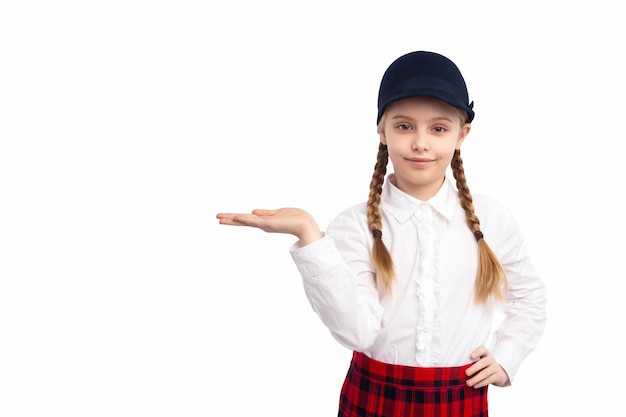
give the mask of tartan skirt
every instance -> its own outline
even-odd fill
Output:
[[[341,391],[338,417],[488,417],[487,386],[476,389],[467,386],[465,371],[471,364],[458,367],[416,367],[388,364],[374,360],[359,352],[354,352],[350,367]]]

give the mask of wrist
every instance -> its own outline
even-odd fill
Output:
[[[322,238],[323,234],[315,221],[311,219],[311,221],[302,230],[297,236],[299,240],[298,239],[297,246],[300,247],[305,246],[318,240]]]

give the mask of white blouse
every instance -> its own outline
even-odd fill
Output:
[[[390,252],[397,276],[389,294],[381,282],[377,282],[371,256],[373,237],[367,226],[365,202],[341,212],[329,225],[325,237],[301,248],[291,247],[290,253],[303,279],[305,292],[312,307],[336,339],[346,348],[364,353],[371,358],[387,363],[427,367],[461,366],[470,362],[470,353],[482,344],[489,349],[512,381],[522,361],[536,346],[544,330],[546,318],[546,288],[532,265],[524,245],[523,237],[511,213],[498,202],[481,195],[473,195],[474,206],[486,241],[498,256],[506,271],[508,284],[507,301],[503,306],[492,302],[485,305],[475,304],[473,297],[478,254],[476,241],[468,226],[455,188],[448,178],[436,195],[424,202],[407,195],[393,185],[391,173],[383,188],[380,207],[383,221],[382,238]]]

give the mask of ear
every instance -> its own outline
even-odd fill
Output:
[[[462,127],[457,140],[455,149],[459,150],[461,146],[461,145],[469,133],[471,129],[471,124],[469,123],[465,123]]]
[[[387,145],[387,142],[385,133],[384,128],[380,128],[378,132],[379,133],[380,141],[383,145]]]

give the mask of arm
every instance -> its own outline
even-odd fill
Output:
[[[492,352],[502,367],[506,370],[512,381],[523,361],[534,349],[538,343],[544,331],[546,320],[546,288],[531,263],[528,255],[523,247],[518,252],[515,260],[504,264],[507,275],[508,284],[507,301],[503,309],[505,317],[496,330]]]
[[[326,237],[307,246],[292,249],[291,254],[302,277],[305,293],[313,309],[336,340],[349,350],[364,351],[374,343],[380,331],[383,308],[380,303],[375,276],[374,266],[371,261],[371,235],[367,227],[365,215],[358,210],[348,209],[330,223]]]
[[[467,382],[478,387],[489,383],[499,386],[510,385],[523,361],[538,343],[544,331],[546,320],[546,287],[533,266],[525,246],[522,234],[512,215],[508,212],[505,226],[500,231],[500,240],[493,246],[505,270],[508,284],[505,303],[503,307],[504,318],[496,330],[493,345],[489,351],[484,347],[480,347],[473,352],[471,358],[476,359],[480,358],[467,372],[475,376]]]
[[[294,235],[299,239],[292,249],[291,254],[302,277],[306,295],[313,309],[319,316],[336,340],[349,349],[362,350],[372,345],[379,333],[382,314],[382,308],[378,300],[374,271],[370,258],[369,242],[363,237],[370,234],[364,232],[356,216],[344,215],[338,217],[329,228],[330,237],[325,237],[310,214],[300,209],[290,208],[283,208],[276,210],[253,210],[250,214],[234,213],[220,213],[216,216],[221,224],[227,225],[255,227],[269,233],[285,233]]]

